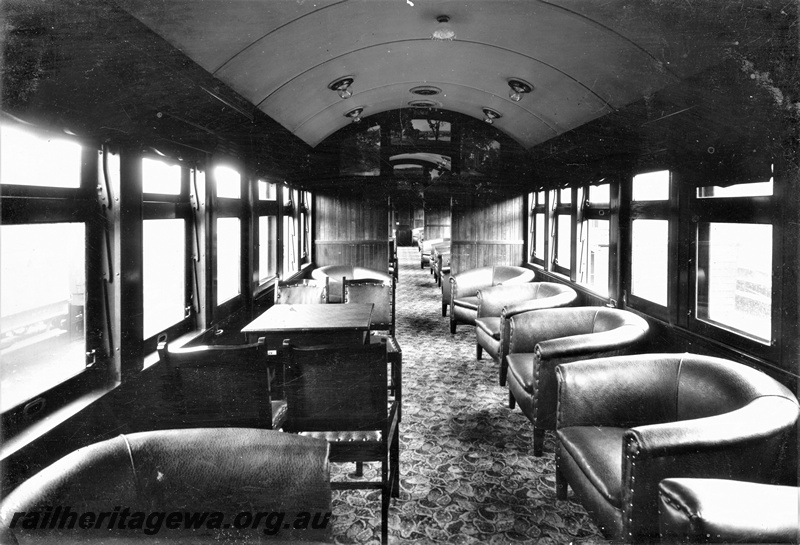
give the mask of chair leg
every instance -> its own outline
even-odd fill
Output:
[[[456,331],[456,327],[457,325],[452,312],[451,310],[450,321],[450,333],[455,335]]]
[[[356,462],[356,470],[354,474],[354,476],[358,477],[362,477],[363,475],[363,462]]]
[[[447,303],[442,302],[442,316],[445,317],[447,316],[447,307],[448,307]]]
[[[500,365],[499,382],[500,386],[505,386],[507,379],[507,364],[506,360],[503,356],[501,359]]]
[[[476,358],[477,360],[481,360],[482,358],[483,348],[478,342],[476,345]]]
[[[557,500],[566,500],[568,493],[568,484],[562,472],[558,468],[557,464],[555,475],[556,497]]]
[[[512,392],[509,389],[508,396],[508,403],[509,409],[514,409],[516,405],[516,401],[514,397]]]
[[[534,456],[539,457],[543,455],[543,448],[545,436],[545,430],[538,428],[534,428],[534,437],[533,452]]]
[[[390,487],[388,479],[388,461],[384,456],[382,467],[383,486],[381,488],[381,543],[384,544],[388,543],[388,516],[390,500]]]
[[[399,424],[396,428],[395,434],[390,445],[390,467],[391,489],[391,497],[400,498],[400,472],[399,449]]]

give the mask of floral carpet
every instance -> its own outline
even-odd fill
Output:
[[[532,456],[532,425],[518,409],[507,409],[507,389],[498,385],[498,367],[490,359],[476,360],[474,328],[460,325],[455,336],[449,333],[448,318],[441,317],[441,295],[428,268],[420,269],[418,248],[402,247],[398,249],[401,266],[397,288],[396,337],[403,350],[403,417],[400,430],[401,496],[391,501],[389,520],[389,543],[539,543],[543,544],[604,543],[602,535],[581,506],[573,501],[556,501],[554,483],[554,437],[548,433],[543,457]],[[336,543],[380,543],[380,491],[334,491],[333,532]],[[365,478],[375,479],[379,464],[365,464]],[[354,467],[350,464],[333,467],[334,480]]]

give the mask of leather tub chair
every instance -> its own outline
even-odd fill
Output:
[[[450,261],[450,255],[448,252],[447,256],[448,266],[442,268],[441,281],[440,287],[442,299],[442,316],[447,317],[447,312],[451,305],[451,287],[450,280],[451,272],[449,263]]]
[[[509,407],[513,409],[517,403],[534,428],[534,439],[533,452],[535,456],[542,456],[545,430],[555,430],[556,422],[557,387],[555,368],[559,363],[632,353],[643,346],[649,330],[648,324],[643,318],[629,311],[603,307],[571,307],[538,310],[522,313],[510,318],[507,363],[507,379],[509,390]]]
[[[421,268],[425,268],[426,265],[430,265],[431,261],[432,251],[434,245],[445,243],[449,244],[450,240],[449,238],[434,238],[436,239],[423,240],[420,245],[420,262]]]
[[[480,361],[484,349],[494,361],[500,363],[500,373],[499,382],[502,387],[506,385],[507,363],[505,357],[507,355],[510,335],[509,320],[520,313],[548,308],[559,308],[573,305],[577,299],[577,291],[564,284],[549,282],[532,282],[523,284],[497,286],[480,290],[477,295],[478,299],[476,325],[476,357]]]
[[[343,302],[343,278],[350,280],[380,280],[387,284],[393,284],[393,275],[377,270],[364,267],[349,265],[329,265],[313,269],[310,276],[314,279],[321,280],[325,278],[329,278],[329,282],[328,303],[339,303]]]
[[[192,429],[151,431],[123,435],[79,449],[47,467],[14,489],[0,504],[0,541],[5,545],[32,543],[138,543],[143,539],[151,543],[259,543],[266,540],[316,542],[331,541],[331,522],[316,529],[311,525],[305,530],[275,526],[276,519],[263,518],[255,528],[235,529],[237,514],[249,512],[255,520],[256,513],[285,513],[284,523],[292,523],[300,512],[309,512],[321,522],[331,510],[331,491],[327,441],[268,430],[245,428],[198,428]],[[198,514],[219,512],[230,527],[215,529],[202,524],[195,530],[165,518],[157,528],[154,513]],[[13,522],[15,513],[49,512],[56,523],[25,530],[24,519]],[[76,519],[86,512],[98,517],[98,526],[83,530],[78,519],[70,530],[70,513],[77,513]],[[113,513],[116,508],[120,513],[110,525],[112,514],[99,519],[101,513]],[[143,513],[144,522],[134,523],[138,513]]]
[[[450,332],[454,334],[458,323],[474,325],[477,317],[478,291],[492,286],[528,283],[534,280],[535,274],[533,270],[516,266],[488,266],[469,270],[456,274],[451,274],[450,279],[451,288],[450,307]]]
[[[437,244],[432,247],[431,254],[430,269],[435,281],[439,286],[443,254],[449,254],[450,250],[450,242],[445,242],[443,243]],[[449,259],[448,264],[449,266]]]
[[[722,479],[669,478],[659,484],[659,506],[660,538],[661,544],[734,543],[800,543],[800,488]]]
[[[568,485],[607,537],[612,540],[653,542],[659,540],[658,483],[669,478],[702,478],[742,480],[763,483],[778,482],[783,470],[778,462],[787,452],[787,441],[792,437],[799,412],[797,399],[787,388],[760,371],[725,359],[691,354],[644,354],[562,364],[557,367],[558,390],[556,489],[558,499],[566,499]]]

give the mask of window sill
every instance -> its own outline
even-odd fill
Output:
[[[118,383],[113,386],[100,388],[87,393],[62,407],[38,421],[32,424],[9,439],[5,439],[0,447],[0,461],[4,460],[76,415],[116,388]]]

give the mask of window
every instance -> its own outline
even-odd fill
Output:
[[[530,248],[530,261],[543,266],[545,258],[545,214],[546,210],[545,205],[545,192],[542,191],[529,194],[529,201],[531,209],[529,219],[529,230],[530,230],[528,243]]]
[[[675,250],[672,230],[676,227],[670,219],[674,196],[670,170],[661,170],[634,175],[631,181],[632,194],[631,211],[630,287],[629,300],[633,307],[663,319],[667,319],[670,308],[670,279],[675,277],[671,255]]]
[[[637,219],[632,222],[631,265],[631,294],[663,306],[667,306],[668,300],[668,266],[669,224],[668,220]]]
[[[586,197],[581,213],[579,241],[579,257],[580,261],[577,281],[599,295],[608,296],[609,269],[610,221],[610,184],[590,186],[582,192]]]
[[[572,256],[572,189],[568,188],[554,192],[557,197],[557,201],[554,211],[554,247],[555,251],[553,261],[553,270],[562,274],[569,276],[571,272]]]
[[[184,219],[156,219],[144,221],[143,228],[143,335],[144,339],[151,337],[182,321],[185,317],[186,271],[186,223]]]
[[[224,165],[215,166],[214,172],[216,187],[216,193],[217,197],[226,198],[237,199],[241,198],[241,174],[232,168]]]
[[[62,138],[52,137],[41,131],[34,132],[18,126],[2,123],[0,127],[0,184],[65,188],[79,188],[81,181],[81,146],[76,142]]]
[[[666,170],[640,174],[633,177],[633,188],[632,195],[633,201],[660,201],[669,200],[670,196],[670,172]]]
[[[142,184],[143,192],[150,193],[173,195],[179,195],[181,192],[181,184],[182,170],[180,165],[171,165],[165,162],[145,157],[142,160]]]
[[[270,183],[262,180],[258,180],[258,199],[262,201],[276,201],[277,197],[277,189],[275,183]]]
[[[85,254],[86,232],[84,223],[52,223],[39,224],[3,225],[0,229],[0,358],[3,368],[0,392],[0,407],[3,412],[44,392],[83,371],[86,364],[85,320],[86,292]]]
[[[216,300],[218,305],[236,297],[241,293],[241,223],[239,218],[223,217],[216,220],[216,275],[217,279]]]
[[[697,284],[697,319],[729,329],[768,344],[771,340],[772,292],[772,225],[759,224],[713,223],[700,223],[698,227]]]
[[[771,178],[769,181],[756,183],[740,184],[725,187],[715,186],[711,186],[701,187],[697,189],[697,198],[727,198],[748,197],[769,196],[773,196],[773,181]]]
[[[311,258],[310,244],[311,244],[311,192],[303,192],[300,217],[300,223],[302,231],[301,254],[302,263],[309,263]]]
[[[258,235],[259,239],[258,255],[259,271],[259,282],[262,283],[277,274],[277,218],[274,216],[259,216],[259,231]]]
[[[297,243],[296,222],[294,217],[290,215],[283,215],[283,275],[286,279],[299,270],[297,255]]]

